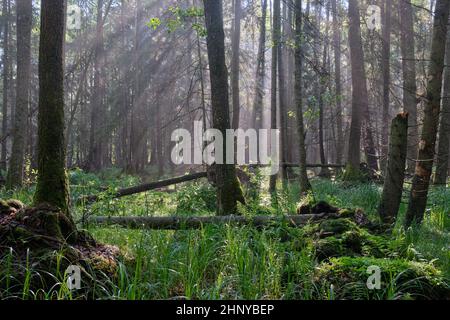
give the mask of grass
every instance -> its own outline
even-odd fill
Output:
[[[95,282],[96,288],[86,295],[70,292],[65,284],[64,274],[59,270],[35,271],[29,260],[26,265],[18,265],[13,251],[0,258],[0,298],[47,299],[166,299],[177,298],[200,299],[333,299],[340,296],[336,289],[317,282],[314,276],[319,265],[312,247],[305,243],[302,230],[289,228],[281,225],[270,229],[258,230],[251,227],[207,226],[200,230],[182,231],[151,231],[129,230],[117,227],[102,228],[93,226],[85,226],[98,241],[118,246],[125,256],[119,266],[116,278],[110,279],[100,276]],[[72,210],[76,220],[80,222],[85,214],[124,216],[160,216],[177,214],[190,215],[212,215],[215,207],[214,190],[200,182],[179,187],[176,193],[153,192],[117,200],[105,199],[89,207],[81,204]],[[450,280],[450,189],[438,188],[431,191],[429,210],[421,228],[407,231],[403,230],[400,222],[395,228],[391,241],[404,249],[405,259],[425,262],[436,267],[442,275]],[[372,219],[376,219],[376,212],[380,196],[380,187],[373,184],[364,184],[348,187],[336,182],[318,179],[313,181],[315,198],[341,208],[362,208]],[[106,194],[119,188],[136,184],[137,178],[121,176],[113,170],[98,176],[76,171],[70,174],[73,198],[107,189]],[[298,188],[292,184],[287,190],[280,191],[276,207],[271,207],[271,199],[265,193],[253,192],[255,196],[247,208],[241,208],[245,214],[294,213],[298,199]],[[30,287],[45,271],[55,278],[55,286],[46,292]],[[12,193],[1,193],[0,198],[15,198],[27,203],[32,203],[33,187]],[[384,289],[385,294],[370,297],[374,299],[391,298],[403,298],[393,279]],[[360,283],[353,287],[354,298],[364,298]],[[19,270],[25,281],[17,283],[13,270]],[[405,207],[402,206],[400,217],[404,215]]]

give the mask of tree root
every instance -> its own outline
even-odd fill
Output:
[[[54,286],[57,277],[61,283],[64,278],[64,271],[71,265],[79,266],[83,270],[85,287],[90,287],[89,281],[91,281],[99,275],[111,277],[115,277],[118,266],[119,249],[115,247],[97,243],[87,232],[76,229],[68,218],[59,210],[48,205],[43,205],[33,208],[28,208],[18,201],[12,200],[6,201],[0,200],[0,263],[7,257],[13,254],[17,265],[26,265],[35,270],[39,270],[43,276],[35,286],[41,289],[44,282],[47,289]],[[15,279],[20,285],[25,276],[24,272],[17,270],[12,270]],[[0,288],[3,284],[0,279]]]

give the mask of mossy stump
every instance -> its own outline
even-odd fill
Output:
[[[436,269],[433,265],[429,263],[409,261],[398,259],[388,259],[368,257],[341,257],[337,258],[332,258],[327,262],[320,265],[316,270],[314,276],[314,282],[322,287],[326,296],[328,291],[333,286],[333,298],[341,300],[351,299],[352,300],[364,300],[371,299],[384,300],[388,299],[407,300],[424,300],[428,299],[433,300],[450,300],[450,287],[443,277],[440,271]],[[367,284],[370,273],[367,272],[372,267],[377,267],[381,272],[381,278],[380,289],[370,290]]]
[[[12,274],[18,286],[23,285],[26,273],[33,270],[40,275],[31,280],[30,289],[35,285],[39,289],[49,289],[64,280],[64,271],[71,265],[78,265],[83,272],[84,287],[90,288],[93,280],[97,275],[115,277],[118,265],[117,259],[120,253],[116,247],[99,244],[86,232],[77,230],[70,219],[58,209],[45,204],[32,208],[28,208],[19,201],[15,200],[0,200],[0,262],[13,260],[14,264],[21,267],[6,271],[3,265],[0,272],[9,272],[10,274],[5,273],[9,278]],[[21,266],[25,266],[30,270],[24,271]],[[4,286],[2,282],[6,280],[0,280],[0,286]]]

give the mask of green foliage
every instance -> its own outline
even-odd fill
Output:
[[[324,263],[318,266],[315,276],[315,280],[322,285],[324,295],[326,289],[333,285],[335,293],[337,299],[439,299],[448,299],[450,296],[450,289],[449,285],[442,276],[441,272],[429,263],[411,262],[403,260],[392,259],[360,258],[341,257],[343,258],[332,258],[329,263]],[[380,268],[381,272],[381,290],[372,290],[368,289],[367,284],[368,274],[367,269],[372,266],[376,266]]]
[[[216,204],[216,197],[215,190],[210,186],[202,184],[196,184],[184,188],[178,191],[176,196],[177,210],[178,213],[183,215],[188,214],[194,215],[195,214],[210,214],[215,212]]]
[[[155,17],[150,20],[147,24],[148,27],[155,30],[164,25],[168,33],[172,33],[176,31],[181,28],[186,28],[187,25],[190,25],[193,30],[196,31],[199,37],[205,37],[207,34],[204,24],[198,21],[199,19],[203,19],[204,15],[203,9],[199,7],[190,7],[186,9],[181,8],[178,6],[170,6],[166,11],[166,17],[163,22],[160,18]]]
[[[164,299],[176,297],[195,299],[412,299],[441,297],[446,291],[446,279],[450,279],[449,231],[448,200],[450,191],[443,188],[433,189],[430,194],[430,209],[421,228],[406,231],[396,226],[391,235],[375,233],[354,223],[355,210],[361,208],[374,222],[381,188],[373,184],[342,185],[339,181],[313,180],[314,196],[309,196],[312,203],[327,202],[336,207],[349,209],[340,210],[341,219],[308,225],[304,228],[291,228],[284,225],[275,225],[266,229],[256,229],[251,227],[207,226],[200,230],[182,231],[143,231],[112,227],[105,228],[87,226],[98,241],[118,246],[124,255],[114,278],[93,274],[93,289],[72,295],[65,285],[63,270],[63,254],[59,253],[62,261],[49,269],[39,268],[35,256],[28,261],[19,261],[17,255],[6,252],[0,257],[0,298],[14,297],[33,299]],[[121,199],[109,199],[108,194],[118,188],[131,186],[140,182],[137,178],[123,175],[120,170],[112,169],[95,176],[77,169],[69,174],[73,199],[88,194],[104,192],[104,200],[90,206],[78,205],[72,209],[77,222],[84,213],[99,215],[136,216],[185,214],[190,215],[215,215],[216,200],[214,188],[202,183],[191,183],[177,187],[177,192],[150,192]],[[240,212],[246,215],[270,215],[294,213],[298,202],[298,186],[292,185],[279,192],[277,207],[270,206],[270,197],[265,191],[265,178],[251,175],[253,182],[246,189],[249,205],[240,207]],[[371,291],[366,288],[367,268],[371,265],[379,265],[384,273],[382,290]],[[31,203],[33,188],[13,192],[0,191],[0,199],[18,198],[25,203]],[[39,284],[52,278],[57,285],[53,288],[45,289]]]

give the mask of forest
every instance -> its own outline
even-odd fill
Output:
[[[0,28],[0,300],[170,300],[174,301],[219,300],[285,301],[290,300],[450,300],[450,0],[0,0],[1,11]]]

